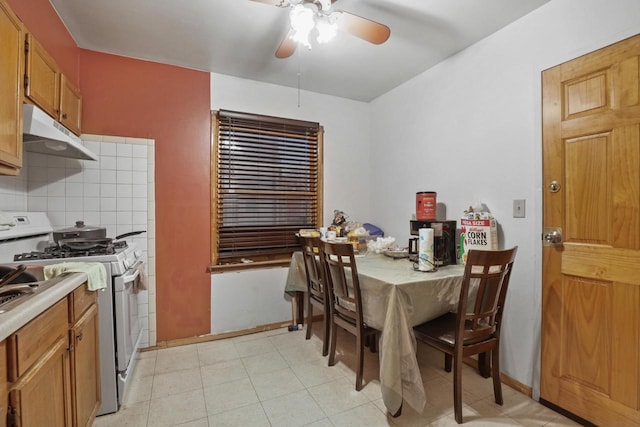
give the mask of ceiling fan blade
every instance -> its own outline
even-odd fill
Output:
[[[364,40],[374,44],[382,44],[390,37],[390,29],[386,25],[343,11],[341,11],[338,23],[340,29]]]
[[[287,33],[276,51],[275,56],[278,58],[286,58],[292,56],[296,49],[297,43],[290,37],[294,31],[293,29],[290,29],[288,33]]]

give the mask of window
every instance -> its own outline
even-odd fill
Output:
[[[288,265],[291,254],[300,247],[295,234],[301,229],[310,228],[317,229],[322,221],[322,146],[323,129],[318,123],[222,110],[213,112],[212,185],[212,270],[236,269],[269,265]]]

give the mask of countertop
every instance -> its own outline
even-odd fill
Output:
[[[87,277],[85,273],[72,273],[67,275],[57,277],[47,281],[38,282],[49,287],[25,298],[25,301],[8,311],[0,314],[0,341],[3,340],[70,293],[86,281]]]

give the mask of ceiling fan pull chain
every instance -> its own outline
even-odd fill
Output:
[[[301,71],[300,56],[299,49],[297,53],[296,52],[298,69],[297,73],[297,77],[298,101],[297,107],[300,108],[300,89]]]

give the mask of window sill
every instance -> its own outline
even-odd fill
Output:
[[[248,263],[239,263],[219,265],[209,265],[209,272],[212,274],[218,274],[228,272],[267,268],[278,267],[288,267],[290,263],[290,259],[280,259],[282,260],[259,261]]]

